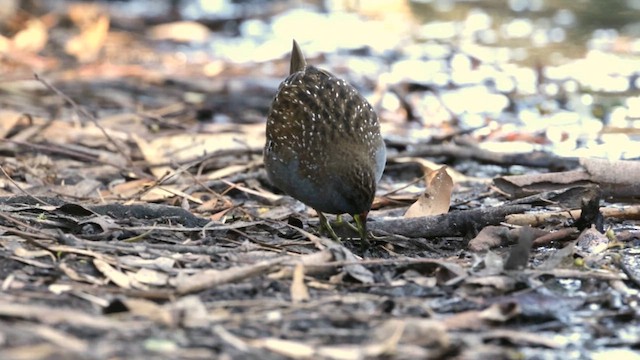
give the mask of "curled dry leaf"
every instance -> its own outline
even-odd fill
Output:
[[[447,173],[445,165],[437,170],[433,171],[425,167],[426,177],[426,187],[425,191],[418,199],[415,203],[411,205],[405,214],[405,218],[429,216],[443,214],[448,212],[450,205],[453,183],[452,179]]]

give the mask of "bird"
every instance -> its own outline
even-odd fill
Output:
[[[317,211],[321,225],[335,241],[339,240],[323,213],[340,215],[348,214],[353,217],[361,239],[367,243],[366,221],[374,198],[377,185],[382,176],[386,161],[386,147],[380,131],[380,126],[376,112],[371,105],[354,86],[327,71],[308,64],[297,42],[293,40],[290,62],[290,73],[279,86],[268,112],[266,126],[266,141],[263,153],[265,169],[271,183],[285,193]]]

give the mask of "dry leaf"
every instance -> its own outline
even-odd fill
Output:
[[[507,292],[513,290],[517,285],[516,281],[513,277],[500,275],[491,275],[487,276],[483,274],[484,275],[471,277],[465,280],[465,284],[471,285],[472,288],[481,288],[486,290],[488,288],[499,290],[502,292]]]
[[[189,328],[209,326],[212,318],[209,313],[206,306],[202,301],[199,296],[194,295],[192,296],[186,296],[179,299],[174,303],[165,305],[165,307],[169,308],[172,314],[179,314],[180,325]],[[228,314],[224,310],[222,314]]]
[[[580,164],[584,167],[591,177],[591,180],[600,184],[616,184],[620,185],[631,184],[636,184],[639,177],[640,179],[640,161],[620,160],[615,161],[611,160],[594,158],[580,158]]]
[[[441,321],[431,319],[415,318],[407,318],[402,320],[405,322],[404,331],[402,335],[401,342],[423,346],[437,347],[444,348],[448,347],[451,341],[444,325]]]
[[[102,278],[100,279],[92,275],[83,273],[79,273],[65,262],[59,264],[59,269],[72,280],[82,282],[86,282],[91,284],[100,286],[105,284],[109,281]]]
[[[199,23],[191,21],[180,21],[171,23],[163,24],[152,27],[149,31],[149,36],[154,39],[159,40],[170,40],[178,42],[204,42],[208,40],[210,33],[209,29],[205,26]]]
[[[22,114],[14,111],[6,110],[0,110],[0,139],[5,139],[6,137],[22,117]],[[0,47],[0,52],[2,52],[1,45]]]
[[[445,165],[437,170],[428,172],[426,178],[427,186],[424,193],[420,195],[417,201],[411,205],[405,214],[405,218],[429,216],[443,214],[448,212],[450,205],[451,197],[453,186],[453,182],[451,178],[447,173]]]
[[[94,259],[93,262],[95,267],[104,275],[115,284],[120,287],[128,289],[132,288],[131,287],[131,279],[125,274],[116,270],[110,265],[106,262],[98,259]]]
[[[142,268],[134,274],[134,278],[141,283],[149,285],[159,286],[163,286],[167,284],[169,277],[167,274],[156,271],[150,269]]]
[[[132,137],[138,146],[148,164],[155,164],[164,163],[168,160],[163,150],[169,149],[161,145],[165,145],[164,143],[158,146],[158,140],[155,140],[151,143],[147,142],[146,140],[134,133]],[[173,170],[168,166],[155,166],[150,169],[156,178],[161,178],[168,174],[172,174]]]
[[[310,359],[315,353],[315,349],[311,346],[301,342],[285,340],[274,338],[266,338],[262,339],[257,339],[250,342],[251,346],[259,347],[290,358],[297,359]]]
[[[149,319],[160,324],[168,326],[174,325],[174,317],[171,311],[160,305],[150,300],[134,298],[126,298],[121,300],[131,314]]]
[[[13,253],[17,256],[23,258],[34,258],[43,257],[47,256],[52,258],[53,262],[54,261],[56,260],[50,251],[44,250],[28,250],[22,247],[18,247],[14,249]]]
[[[427,160],[423,158],[415,157],[403,157],[399,158],[396,158],[392,161],[395,163],[415,163],[419,165],[424,169],[429,169],[429,170],[437,168],[444,166],[445,165],[440,164]],[[490,181],[486,179],[469,177],[459,172],[452,168],[447,168],[447,173],[454,181],[454,183],[458,183],[468,181],[472,181],[476,182],[485,183]]]
[[[161,270],[167,272],[172,271],[176,263],[176,259],[171,258],[162,256],[152,259],[145,259],[138,256],[127,255],[125,256],[120,256],[117,261],[124,266],[147,268],[157,270]]]
[[[226,215],[227,213],[233,209],[233,207],[229,207],[229,208],[221,210],[216,213],[210,215],[209,218],[212,221],[222,221],[222,220]]]
[[[491,225],[483,228],[474,238],[469,241],[468,246],[469,250],[476,252],[485,251],[497,246],[501,245],[503,241],[507,240],[509,235],[510,229],[503,226],[491,226]]]
[[[609,239],[605,235],[601,233],[592,226],[592,227],[583,231],[580,235],[577,240],[577,249],[582,252],[586,254],[598,254],[608,249],[609,243]]]
[[[74,3],[69,6],[68,11],[68,15],[71,21],[78,27],[82,28],[88,26],[88,24],[94,21],[103,13],[105,12],[104,8],[97,4],[93,3]]]
[[[541,264],[537,266],[537,270],[548,270],[553,271],[558,268],[564,263],[573,263],[573,256],[576,250],[575,247],[576,241],[569,243],[561,249],[556,250]]]
[[[0,54],[6,53],[10,50],[12,43],[11,39],[8,38],[2,35],[0,35]]]
[[[107,38],[109,30],[109,16],[106,14],[100,14],[95,21],[88,22],[81,30],[81,33],[77,35],[68,41],[65,47],[65,51],[69,54],[74,56],[80,62],[90,62],[96,60]]]
[[[520,306],[516,303],[513,302],[501,303],[494,304],[483,310],[479,312],[479,318],[485,321],[498,322],[505,322],[521,314]]]
[[[330,250],[326,249],[320,251],[300,256],[295,259],[295,264],[300,263],[304,265],[307,274],[323,274],[336,272],[332,269],[321,265],[334,260],[335,260],[333,254]],[[285,266],[278,271],[268,275],[269,278],[276,279],[288,278],[293,276],[293,271],[291,266]]]
[[[147,179],[133,179],[135,180],[128,181],[111,186],[108,190],[104,190],[100,192],[103,197],[107,197],[110,195],[115,195],[122,198],[129,198],[137,194],[141,194],[146,187],[152,186],[157,183],[155,180]]]
[[[238,165],[230,165],[220,169],[204,175],[204,179],[209,180],[215,180],[224,178],[239,173],[245,172],[255,167],[260,164],[262,160],[257,161],[251,161],[246,164]],[[264,191],[260,194],[276,200],[282,197],[277,195]]]
[[[486,327],[492,322],[505,322],[520,314],[520,309],[518,305],[514,303],[508,303],[506,304],[494,304],[481,311],[475,310],[471,310],[458,313],[444,319],[443,322],[446,326],[448,330],[475,329],[480,329]]]
[[[26,28],[18,32],[12,39],[12,49],[30,53],[36,53],[43,49],[48,40],[48,31],[44,23],[39,19],[31,19],[26,23]]]
[[[291,298],[293,303],[299,303],[304,301],[308,301],[310,297],[309,294],[308,289],[304,282],[304,266],[301,262],[295,265],[292,282],[290,289]]]

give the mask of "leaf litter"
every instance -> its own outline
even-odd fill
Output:
[[[636,249],[639,243],[637,197],[637,163],[628,161],[582,160],[537,154],[501,154],[479,147],[452,131],[452,142],[424,141],[413,146],[400,112],[381,111],[392,154],[371,215],[372,247],[364,248],[356,239],[335,243],[319,232],[315,213],[277,191],[266,181],[261,162],[265,112],[277,84],[259,83],[266,69],[243,66],[219,59],[198,63],[182,63],[174,54],[155,51],[160,41],[197,41],[210,35],[199,23],[175,22],[140,30],[138,35],[122,31],[122,22],[94,4],[69,6],[68,12],[34,16],[10,37],[2,37],[0,68],[16,70],[1,82],[0,143],[2,174],[0,178],[0,359],[106,358],[286,358],[303,359],[426,358],[553,357],[588,356],[593,352],[636,350],[640,337],[637,309],[640,266]],[[468,170],[473,163],[531,167],[531,173],[515,176],[506,170],[495,176]],[[410,99],[401,104],[409,121],[422,111],[404,86],[393,91]],[[184,39],[173,31],[196,26],[198,39]],[[286,71],[286,58],[269,61],[279,76]],[[65,43],[49,32],[65,33]],[[343,237],[356,236],[344,228]],[[213,111],[213,120],[203,120]]]

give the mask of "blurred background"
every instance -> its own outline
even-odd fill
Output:
[[[67,110],[55,108],[41,93],[26,92],[34,72],[46,77],[98,116],[160,107],[178,102],[184,105],[175,127],[191,132],[208,124],[262,124],[278,85],[288,73],[288,57],[293,37],[299,42],[310,63],[329,70],[353,83],[375,106],[381,118],[386,141],[405,144],[426,143],[464,133],[481,146],[494,151],[519,152],[546,150],[562,156],[590,156],[614,159],[637,159],[640,155],[640,0],[504,0],[172,0],[86,1],[0,0],[0,106],[42,115],[59,116]],[[256,146],[262,141],[257,133]]]

